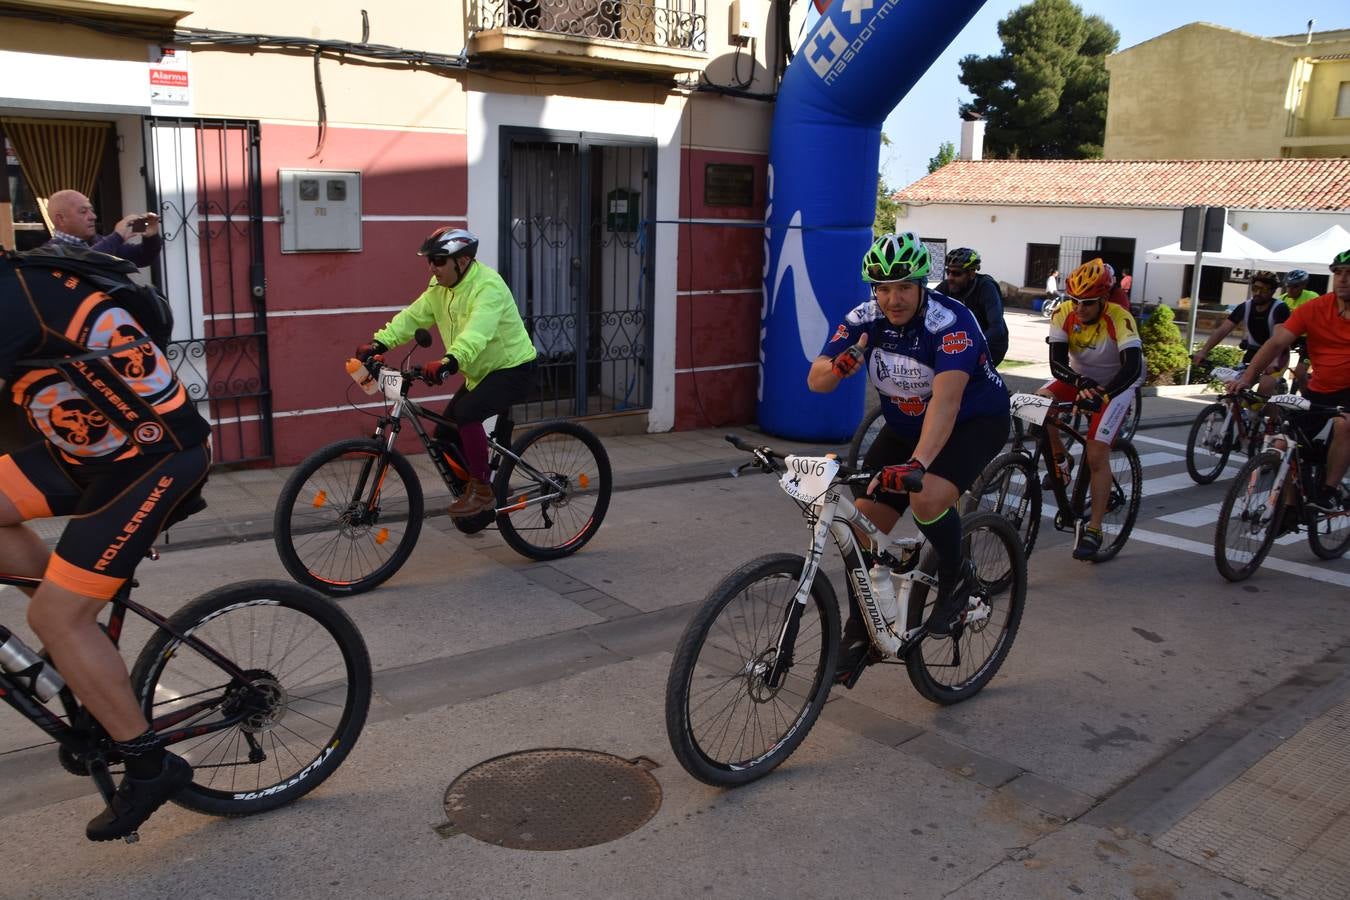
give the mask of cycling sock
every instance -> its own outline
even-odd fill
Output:
[[[157,735],[148,728],[144,733],[127,741],[114,741],[113,745],[124,759],[128,775],[142,780],[157,776],[162,770],[165,750]]]
[[[933,520],[925,522],[914,514],[914,520],[919,530],[932,545],[939,558],[939,577],[951,577],[957,574],[961,560],[960,544],[961,532],[960,517],[955,507],[949,507]]]
[[[489,481],[488,451],[487,436],[481,422],[460,423],[460,437],[466,463],[469,473],[480,481],[485,482]]]

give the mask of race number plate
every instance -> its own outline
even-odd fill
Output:
[[[1302,411],[1308,411],[1311,407],[1311,403],[1305,398],[1297,394],[1280,394],[1269,398],[1268,403],[1287,409]]]
[[[1026,393],[1016,393],[1011,396],[1011,406],[1013,415],[1032,424],[1038,425],[1043,424],[1052,401],[1048,398],[1039,395]]]
[[[397,401],[400,397],[402,380],[401,373],[397,370],[385,367],[380,370],[379,385],[386,398],[392,401]]]
[[[785,461],[787,469],[781,477],[780,484],[786,493],[798,500],[807,503],[814,503],[826,492],[839,468],[839,460],[826,457],[788,456]]]
[[[1225,384],[1233,381],[1241,374],[1241,370],[1227,367],[1219,367],[1211,371],[1211,378]]]

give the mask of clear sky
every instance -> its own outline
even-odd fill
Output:
[[[1001,52],[997,23],[1027,0],[989,0],[887,119],[882,129],[892,143],[882,148],[881,171],[888,185],[897,190],[927,174],[928,161],[944,140],[959,146],[960,128],[957,105],[971,98],[959,79],[959,59],[968,54],[989,55]],[[1263,36],[1287,35],[1306,31],[1308,19],[1316,19],[1314,30],[1321,31],[1350,28],[1350,5],[1344,0],[1298,0],[1292,3],[1279,0],[1078,0],[1085,13],[1101,16],[1121,34],[1118,49],[1125,49],[1189,23],[1203,21]]]

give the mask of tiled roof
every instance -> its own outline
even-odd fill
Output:
[[[1318,210],[1350,210],[1350,158],[1298,159],[1185,160],[1010,160],[954,161],[896,193],[895,200],[908,203],[954,203],[992,205],[1032,205],[1166,208],[1206,205],[1245,209]]]

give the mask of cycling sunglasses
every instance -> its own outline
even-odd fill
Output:
[[[1079,306],[1089,306],[1099,304],[1103,302],[1102,298],[1090,298],[1084,299],[1074,298],[1070,298],[1073,302]]]
[[[451,257],[448,255],[436,255],[426,257],[428,262],[432,267],[439,268],[445,266]]]

